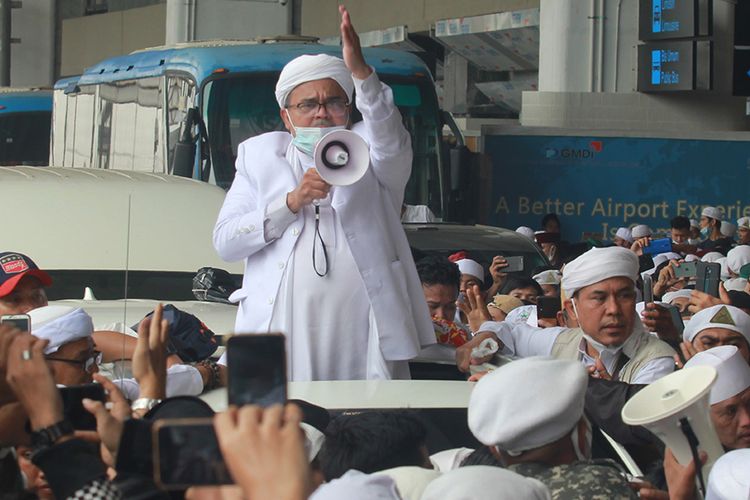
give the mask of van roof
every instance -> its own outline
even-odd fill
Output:
[[[80,86],[112,81],[159,76],[167,72],[184,72],[194,76],[199,85],[214,72],[224,70],[232,73],[245,72],[279,72],[288,61],[300,55],[325,53],[341,57],[341,47],[320,44],[279,41],[274,43],[261,43],[250,41],[218,40],[214,41],[191,42],[136,51],[130,54],[107,59],[85,70],[77,82]],[[429,70],[419,57],[408,52],[378,48],[364,48],[363,52],[368,62],[381,74],[430,77]],[[71,77],[57,82],[54,89],[65,89],[71,82]]]
[[[52,89],[26,88],[0,87],[0,113],[28,112],[41,111],[52,111]]]

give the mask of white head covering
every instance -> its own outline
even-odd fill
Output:
[[[746,245],[739,245],[729,251],[727,255],[727,262],[729,270],[736,274],[739,274],[741,266],[750,263],[750,246]]]
[[[692,291],[691,289],[682,289],[677,291],[669,292],[665,293],[662,297],[662,302],[665,303],[670,304],[674,299],[682,297],[685,298],[690,298]]]
[[[532,240],[535,240],[535,232],[533,229],[526,226],[521,226],[516,229],[516,232],[521,234],[527,237]]]
[[[466,457],[475,451],[470,448],[460,447],[462,448],[457,448],[440,451],[430,456],[430,460],[437,471],[442,472],[446,472],[458,468]]]
[[[50,305],[35,309],[29,312],[31,327],[31,333],[35,336],[42,339],[48,339],[49,343],[45,349],[45,354],[50,354],[55,352],[63,345],[81,339],[91,337],[94,329],[91,317],[82,309],[59,305]]]
[[[310,496],[308,500],[349,500],[353,499],[362,500],[402,500],[399,494],[394,480],[386,475],[368,475],[356,470],[349,470],[342,476],[322,485]]]
[[[643,274],[653,275],[658,267],[665,262],[672,260],[678,260],[682,258],[682,256],[676,253],[672,252],[666,252],[664,253],[658,254],[652,257],[654,267],[643,272]]]
[[[706,500],[725,500],[750,499],[750,449],[746,448],[731,451],[721,456],[714,464],[709,475],[706,496]]]
[[[560,271],[556,270],[546,270],[531,277],[540,285],[560,285],[562,275]]]
[[[536,305],[524,305],[519,307],[516,307],[509,312],[507,314],[505,321],[510,324],[518,324],[525,323],[533,312],[534,314],[536,310]]]
[[[723,256],[715,260],[715,262],[720,264],[721,267],[720,276],[721,280],[726,280],[730,278],[730,276],[728,264],[727,257]]]
[[[614,246],[602,248],[592,248],[565,266],[562,277],[561,285],[566,297],[572,298],[575,293],[582,288],[613,277],[625,277],[631,279],[635,285],[637,279],[639,266],[638,258],[630,249]]]
[[[696,366],[711,366],[716,369],[718,376],[715,382],[711,387],[709,402],[712,405],[733,397],[750,387],[750,366],[742,356],[737,347],[732,345],[723,345],[699,352],[685,363],[685,368]]]
[[[403,500],[420,500],[423,492],[430,482],[440,477],[441,473],[433,469],[427,469],[422,467],[412,466],[403,466],[377,472],[375,475],[384,475],[389,477],[395,481],[397,489]]]
[[[716,207],[707,206],[702,210],[701,215],[704,216],[715,219],[720,221],[723,220],[723,214],[722,210]]]
[[[634,241],[631,230],[629,228],[623,227],[619,227],[616,232],[615,236],[620,238],[630,243]]]
[[[455,261],[455,263],[458,267],[461,274],[467,274],[476,277],[480,282],[484,283],[484,270],[481,264],[471,259],[466,258]]]
[[[292,60],[284,66],[280,74],[275,90],[275,95],[280,108],[284,108],[287,103],[287,98],[294,88],[303,83],[329,78],[335,80],[345,92],[351,103],[354,86],[351,73],[342,59],[325,54],[303,55]]]
[[[696,255],[693,254],[689,254],[685,256],[685,262],[690,262],[698,261],[702,260]]]
[[[690,227],[693,228],[700,228],[700,224],[698,220],[696,219],[689,219],[690,221]]]
[[[701,259],[702,262],[716,262],[720,259],[724,257],[720,252],[714,252],[709,252],[704,255]]]
[[[744,291],[747,285],[748,280],[741,278],[731,278],[723,282],[724,287],[726,291]]]
[[[536,479],[524,477],[516,473],[499,467],[478,465],[463,467],[444,474],[427,486],[421,500],[547,500],[551,499],[549,491],[545,485]]]
[[[735,235],[737,229],[736,225],[730,222],[726,221],[722,221],[720,227],[720,232],[723,236],[731,238]]]
[[[631,232],[633,239],[643,238],[652,235],[652,231],[650,227],[644,224],[640,224],[635,226],[631,230]]]
[[[741,228],[750,229],[750,217],[742,217],[738,219],[737,220],[737,224],[738,228]]]
[[[584,366],[579,361],[536,357],[529,357],[506,364],[485,376],[477,383],[471,395],[468,410],[468,425],[475,437],[486,446],[495,446],[510,453],[516,453],[537,448],[553,442],[571,433],[582,416],[588,377]]]
[[[743,335],[750,344],[750,316],[739,308],[729,305],[720,304],[702,310],[692,316],[691,320],[687,323],[683,332],[683,339],[690,342],[701,332],[706,329],[713,328],[722,328],[737,332]]]

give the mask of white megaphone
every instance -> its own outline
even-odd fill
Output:
[[[624,406],[621,413],[622,419],[626,424],[643,426],[657,436],[673,453],[678,462],[683,465],[688,465],[693,458],[692,441],[698,451],[704,451],[709,456],[702,470],[702,477],[705,484],[712,465],[724,452],[711,420],[709,408],[709,397],[711,387],[717,378],[717,372],[713,367],[704,365],[686,368],[670,374],[645,387],[630,399]]]
[[[321,178],[329,184],[335,186],[343,186],[350,185],[356,182],[366,173],[370,162],[368,145],[362,137],[356,133],[346,129],[332,131],[323,136],[316,145],[313,156],[316,168]]]

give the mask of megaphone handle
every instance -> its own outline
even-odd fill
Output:
[[[319,229],[320,219],[320,207],[318,202],[314,202],[315,210],[315,235],[313,241],[312,258],[314,270],[319,277],[324,277],[328,272],[328,259],[326,246]],[[316,238],[320,241],[322,247],[325,269],[322,274],[318,270],[316,255]]]
[[[704,499],[706,495],[706,489],[703,476],[702,465],[699,455],[698,447],[699,441],[686,417],[684,417],[679,420],[680,429],[685,436],[688,442],[696,469],[696,473],[703,496]]]

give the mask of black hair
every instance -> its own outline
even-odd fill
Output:
[[[690,220],[684,216],[677,216],[671,219],[670,224],[671,228],[681,230],[690,230],[691,226]]]
[[[327,481],[340,477],[352,468],[368,474],[400,466],[425,466],[426,428],[418,417],[406,412],[365,412],[352,415],[341,415],[332,420],[326,432],[326,438],[318,456],[323,473]]]
[[[544,295],[544,292],[540,285],[532,278],[523,276],[510,276],[506,281],[499,293],[502,294],[507,295],[513,290],[521,288],[534,288],[539,296]]]
[[[545,215],[544,215],[541,221],[542,229],[545,229],[548,222],[553,221],[557,223],[558,227],[561,227],[561,223],[559,217],[554,213],[549,213]]]
[[[417,262],[416,267],[421,283],[429,286],[438,284],[442,285],[455,286],[457,290],[460,286],[460,271],[457,264],[450,261],[445,257],[435,256],[427,256]]]
[[[459,467],[480,465],[491,466],[504,467],[502,463],[494,456],[488,446],[481,446],[475,450],[469,455],[464,458]]]

